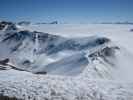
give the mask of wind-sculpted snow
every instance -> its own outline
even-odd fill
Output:
[[[124,85],[124,83],[117,83],[119,82],[97,80],[94,79],[92,80],[82,76],[78,77],[70,77],[46,75],[37,75],[26,72],[17,71],[13,70],[8,70],[4,71],[0,71],[1,76],[0,77],[0,94],[4,96],[13,97],[26,100],[132,100],[133,98],[133,93],[132,88],[133,90],[132,84],[128,84]]]

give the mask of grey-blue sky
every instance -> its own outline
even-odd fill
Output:
[[[107,21],[133,21],[133,0],[0,0],[0,18],[2,19],[6,19],[16,21],[22,20],[39,21],[43,21],[58,20],[61,22],[69,22],[73,23],[88,22]]]

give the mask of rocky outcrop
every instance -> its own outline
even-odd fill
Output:
[[[17,28],[15,24],[11,22],[5,21],[1,21],[0,24],[0,30],[17,30]]]

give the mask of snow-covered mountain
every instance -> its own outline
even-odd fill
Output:
[[[20,27],[17,27],[14,23],[8,22],[0,22],[0,60],[1,58],[0,65],[0,74],[2,75],[0,78],[0,94],[7,96],[19,98],[21,99],[32,100],[35,98],[37,100],[41,100],[44,98],[48,98],[48,100],[55,97],[64,98],[68,100],[79,100],[75,98],[79,98],[81,100],[118,100],[119,97],[122,100],[132,100],[133,98],[131,89],[132,85],[128,84],[119,83],[118,81],[124,80],[124,81],[133,79],[127,79],[131,75],[132,71],[131,67],[125,67],[129,64],[132,64],[133,57],[130,52],[126,51],[121,45],[119,45],[110,39],[105,36],[98,36],[96,35],[84,37],[66,37],[59,35],[52,34],[44,32],[34,31]],[[37,96],[34,91],[36,88],[40,91],[35,92],[39,94]],[[49,87],[49,83],[53,87],[55,84],[55,88]],[[12,86],[16,88],[12,93]],[[107,89],[103,89],[105,83]],[[37,88],[38,86],[42,86],[42,89]],[[24,89],[24,91],[20,91],[17,89]],[[1,84],[5,81],[8,84]],[[62,93],[59,95],[57,95],[56,92]],[[19,94],[14,94],[17,90]],[[31,84],[33,84],[31,89],[30,91]],[[7,87],[9,90],[4,89]],[[42,92],[46,89],[45,93]],[[25,85],[27,85],[25,89]],[[113,88],[114,90],[110,90]],[[129,74],[126,73],[129,72]],[[44,84],[44,86],[41,85]]]
[[[92,36],[93,37],[75,38],[67,38],[55,35],[51,35],[51,34],[33,31],[33,32],[25,30],[19,30],[21,31],[11,32],[6,32],[2,37],[0,46],[1,45],[5,45],[5,48],[1,47],[5,50],[7,50],[6,54],[15,64],[15,65],[20,67],[20,69],[24,69],[35,73],[48,73],[63,74],[72,75],[81,73],[86,66],[91,62],[90,58],[86,58],[86,54],[91,51],[91,53],[87,56],[89,56],[96,52],[101,53],[104,48],[109,46],[110,40],[106,38],[102,37]],[[41,56],[45,57],[46,60],[47,58],[52,60],[54,61],[49,62],[44,60],[43,61]],[[106,52],[113,48],[111,47],[112,48],[108,48]],[[40,56],[42,59],[38,59]],[[3,55],[3,52],[1,52],[2,54],[0,55]],[[112,56],[113,54],[109,55]],[[40,63],[40,61],[39,60],[42,60]],[[107,55],[102,55],[105,56]],[[42,65],[40,64],[41,63],[42,63]],[[8,55],[7,53],[8,51]]]

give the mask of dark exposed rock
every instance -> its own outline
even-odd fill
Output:
[[[132,32],[133,32],[133,29],[129,30]]]
[[[12,25],[12,23],[11,22],[1,21],[0,24],[0,30],[3,30],[4,29],[6,25]]]
[[[103,44],[109,42],[110,40],[106,38],[98,38],[96,41],[97,44]]]
[[[89,57],[110,57],[115,55],[115,51],[120,48],[118,47],[108,47],[108,46],[104,48],[99,51],[97,51],[89,55]]]
[[[7,70],[6,67],[0,65],[0,70]]]
[[[28,60],[26,60],[21,64],[25,66],[28,66],[32,63]]]
[[[7,26],[6,30],[17,30],[17,28],[15,24],[11,22],[3,21],[1,21],[0,24],[0,30],[2,30]]]
[[[0,64],[3,65],[7,65],[7,64],[10,60],[11,59],[7,58],[3,60],[0,60]]]
[[[45,71],[41,72],[37,72],[34,74],[47,74],[47,72]]]

